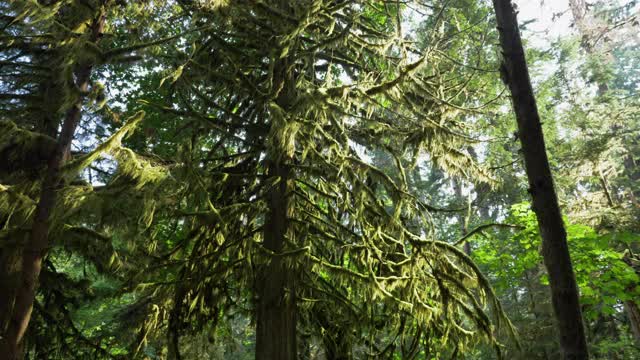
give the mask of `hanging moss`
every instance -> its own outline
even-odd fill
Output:
[[[421,336],[427,341],[440,341],[461,349],[482,337],[496,346],[495,330],[505,319],[488,283],[464,253],[435,239],[430,207],[412,193],[407,174],[424,153],[446,172],[490,182],[492,176],[461,150],[471,142],[455,121],[464,108],[446,101],[451,96],[435,81],[442,76],[432,50],[413,49],[401,35],[401,6],[367,2],[331,2],[312,0],[271,2],[179,1],[180,12],[168,37],[141,43],[157,46],[161,54],[148,63],[149,68],[178,68],[164,84],[156,75],[134,74],[144,77],[143,103],[149,114],[147,121],[157,136],[140,137],[125,147],[122,142],[142,120],[144,113],[137,113],[109,138],[86,155],[75,158],[63,168],[66,183],[52,220],[52,233],[59,244],[105,269],[111,268],[104,259],[118,259],[117,275],[128,280],[123,291],[137,295],[121,313],[122,331],[115,332],[132,354],[143,351],[145,343],[164,343],[166,328],[179,340],[180,335],[210,327],[227,310],[247,311],[256,296],[251,292],[265,265],[276,259],[299,286],[292,290],[308,305],[300,308],[300,316],[310,319],[308,328],[320,336],[324,330],[317,327],[313,303],[321,303],[346,318],[330,320],[357,342],[372,344],[371,354],[385,354],[394,344],[381,344],[394,330],[399,338],[427,329]],[[55,79],[63,89],[60,109],[64,109],[81,95],[71,86],[73,66],[140,50],[135,44],[103,52],[86,44],[83,37],[61,32],[54,47],[61,52],[54,65]],[[264,223],[281,178],[266,171],[265,159],[281,163],[290,170],[286,193],[280,195],[287,198],[285,243],[281,252],[266,251]],[[104,187],[72,184],[82,171],[108,153],[114,160],[113,169],[104,168]],[[362,152],[387,156],[393,165],[385,169],[360,157]],[[77,31],[84,24],[71,12],[64,22]],[[99,108],[103,100],[100,85],[89,96]],[[179,47],[161,47],[169,38],[181,40]],[[273,101],[287,96],[286,105]],[[277,77],[293,80],[275,84]]]
[[[33,132],[19,128],[15,123],[8,121],[0,121],[0,179],[9,176],[14,176],[19,173],[28,178],[33,179],[37,178],[42,168],[44,168],[56,145],[55,140],[45,135]]]
[[[66,179],[71,179],[78,175],[83,170],[96,160],[106,154],[112,154],[119,150],[123,138],[136,127],[137,124],[143,119],[145,114],[144,111],[140,111],[125,121],[125,126],[123,126],[105,141],[89,153],[71,161],[63,167]]]

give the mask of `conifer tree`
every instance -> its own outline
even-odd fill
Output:
[[[70,318],[67,301],[74,301],[83,297],[73,293],[85,289],[82,281],[74,281],[57,272],[50,256],[51,249],[68,249],[104,272],[113,262],[111,239],[97,231],[100,225],[94,222],[96,200],[101,195],[82,178],[85,169],[107,153],[118,159],[120,173],[136,180],[128,189],[141,189],[149,176],[149,168],[132,151],[122,148],[121,141],[142,119],[144,114],[139,112],[129,118],[99,145],[87,152],[73,153],[71,144],[78,141],[78,129],[87,110],[118,121],[120,117],[106,105],[105,87],[94,80],[95,69],[110,64],[124,63],[140,59],[135,53],[151,45],[130,37],[124,47],[113,34],[104,42],[105,30],[112,30],[108,23],[113,20],[122,5],[112,1],[95,1],[79,3],[17,1],[2,5],[2,79],[0,152],[3,166],[0,172],[0,220],[2,224],[0,262],[2,270],[0,313],[3,352],[10,359],[22,358],[24,352],[46,353],[48,347],[62,347],[68,355],[82,353],[82,348],[72,349],[65,346],[71,335],[83,340],[82,344],[103,355],[106,351],[81,336]],[[29,324],[33,314],[38,318],[38,325],[27,343]],[[55,310],[37,302],[36,293],[42,294],[46,305],[55,303]],[[141,177],[141,170],[148,172]],[[90,209],[90,215],[82,212]]]
[[[543,240],[542,249],[543,258],[549,275],[552,302],[557,322],[564,359],[588,359],[587,345],[579,300],[579,294],[569,252],[566,233],[547,156],[540,118],[531,84],[524,51],[520,35],[515,11],[510,0],[493,0],[504,60],[501,69],[505,85],[509,87],[512,97],[513,106],[518,125],[518,136],[523,148],[524,162],[529,184],[529,192],[532,198],[533,209],[536,214],[541,236]]]

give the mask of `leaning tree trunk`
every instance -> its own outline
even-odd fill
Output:
[[[24,337],[30,321],[43,259],[50,245],[49,240],[49,228],[51,220],[51,216],[57,200],[57,194],[63,185],[61,169],[70,153],[71,143],[81,118],[82,98],[80,96],[66,113],[54,152],[52,153],[47,165],[47,170],[41,186],[40,197],[37,205],[30,235],[24,246],[22,257],[21,271],[17,285],[14,304],[9,319],[9,323],[2,340],[3,360],[17,360],[23,358],[24,344]],[[80,66],[76,72],[76,84],[81,93],[86,93],[89,88],[92,64],[85,64]],[[95,18],[90,27],[91,35],[90,41],[96,42],[102,34],[106,19],[103,11]]]
[[[532,197],[533,209],[536,214],[542,241],[542,254],[549,277],[552,301],[560,337],[560,342],[565,359],[588,359],[588,353],[579,300],[578,290],[570,258],[566,234],[548,161],[542,129],[517,23],[516,14],[510,0],[493,0],[497,21],[503,55],[502,73],[505,83],[510,89],[518,126],[518,133],[524,156],[525,167],[529,183],[529,191]]]

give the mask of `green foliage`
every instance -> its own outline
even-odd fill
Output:
[[[497,75],[496,33],[486,20],[492,13],[488,3],[470,0],[413,2],[304,0],[245,2],[217,1],[13,1],[0,4],[0,287],[11,290],[23,240],[29,233],[43,175],[66,111],[78,105],[83,113],[51,219],[50,242],[28,337],[28,356],[72,359],[135,358],[163,359],[168,357],[246,359],[254,356],[257,290],[267,264],[277,258],[296,282],[300,358],[317,358],[330,349],[350,352],[354,358],[407,359],[473,358],[554,358],[559,356],[543,267],[536,218],[528,206],[508,99]],[[638,271],[633,266],[638,252],[637,89],[638,79],[637,45],[615,47],[608,58],[584,53],[580,37],[566,37],[547,50],[528,50],[556,183],[567,214],[567,232],[595,357],[635,355],[628,322],[623,321],[622,303],[640,298]],[[281,253],[265,248],[265,225],[275,213],[270,201],[275,194],[288,197],[286,242]],[[91,66],[92,84],[86,92],[79,90],[73,80],[81,66]],[[90,22],[102,13],[107,17],[103,36],[92,42]],[[606,19],[625,18],[628,8],[602,10]],[[513,340],[511,319],[517,329],[522,351]],[[273,174],[274,163],[287,171]],[[469,253],[459,248],[467,240]]]
[[[567,236],[577,282],[579,287],[583,313],[587,322],[594,321],[604,316],[620,315],[622,302],[637,299],[640,294],[636,286],[640,280],[636,271],[623,260],[627,251],[622,245],[637,244],[640,239],[640,235],[626,232],[619,233],[611,232],[598,233],[587,225],[566,223]],[[514,296],[516,301],[528,302],[527,293],[541,291],[548,292],[548,278],[541,269],[540,240],[536,218],[528,203],[521,203],[512,206],[507,222],[523,227],[509,235],[481,238],[472,256],[487,273],[501,298]],[[630,352],[633,348],[629,341],[619,345],[616,351]],[[532,312],[542,304],[530,303]],[[606,353],[606,345],[602,344],[598,351]],[[540,339],[534,340],[542,343]]]

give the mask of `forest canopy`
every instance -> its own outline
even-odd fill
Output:
[[[635,0],[570,1],[549,19],[568,23],[562,34],[540,38],[526,12],[550,6],[541,0],[519,10],[507,0],[297,0],[81,0],[0,0],[0,352],[10,359],[497,359],[635,359],[640,357],[640,75],[639,5]]]

